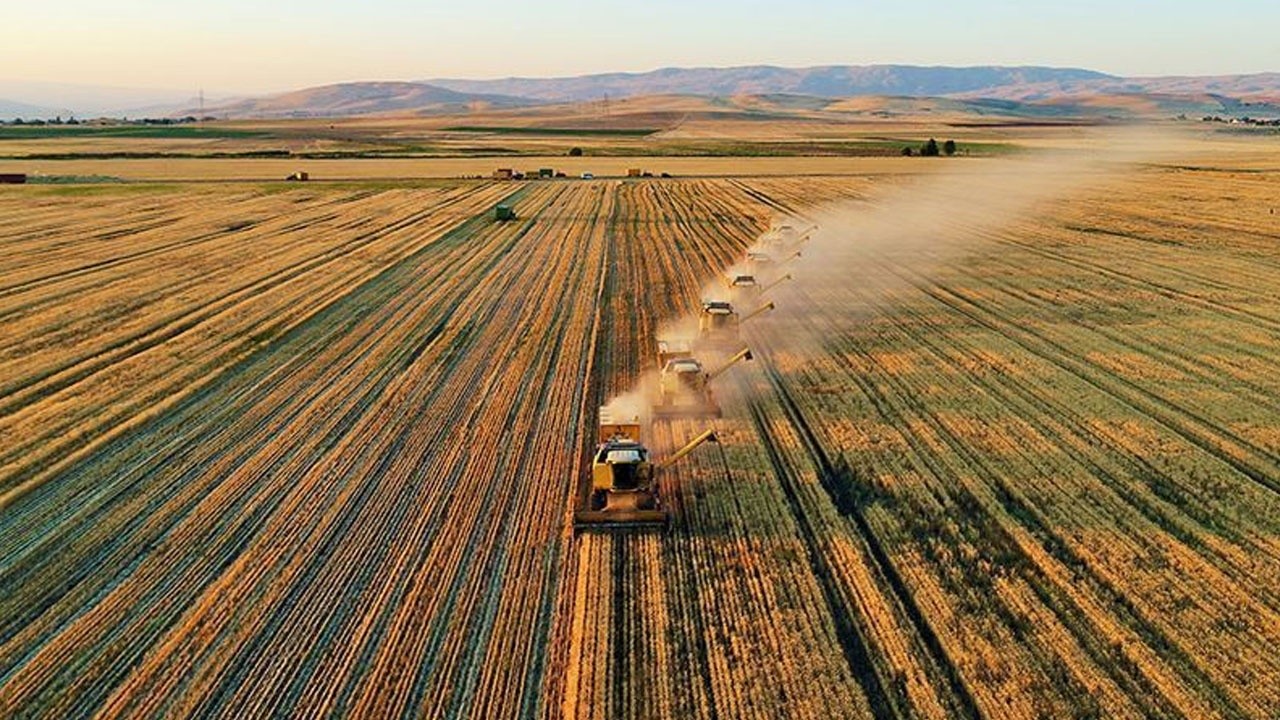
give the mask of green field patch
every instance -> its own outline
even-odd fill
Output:
[[[72,185],[95,184],[116,184],[125,182],[122,178],[114,176],[95,174],[93,175],[33,175],[28,177],[27,184],[36,185]]]
[[[160,192],[166,192],[186,189],[182,185],[167,183],[129,183],[116,178],[101,180],[90,179],[81,181],[65,179],[52,183],[32,183],[38,188],[34,191],[41,195],[60,196],[133,195]],[[92,178],[105,176],[86,176]],[[76,176],[62,176],[68,178]]]
[[[262,131],[209,126],[185,125],[121,125],[117,126],[75,125],[7,125],[0,128],[0,140],[19,140],[100,137],[116,137],[190,139],[238,139],[268,137],[269,133]]]
[[[607,136],[640,137],[651,135],[660,131],[656,128],[638,129],[597,128],[558,128],[536,127],[476,126],[452,126],[442,129],[448,132],[484,133],[501,134],[559,136]]]

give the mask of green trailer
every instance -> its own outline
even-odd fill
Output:
[[[500,222],[510,221],[516,219],[516,214],[514,210],[511,206],[504,204],[498,204],[495,209],[495,219]]]

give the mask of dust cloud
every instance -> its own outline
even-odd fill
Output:
[[[1052,202],[1061,202],[1132,172],[1136,166],[1161,160],[1181,141],[1169,132],[1145,127],[1095,133],[1079,140],[1072,149],[1032,151],[1008,158],[958,158],[918,159],[913,162],[938,164],[937,171],[891,183],[862,198],[821,206],[798,217],[778,218],[774,225],[789,224],[797,230],[797,242],[778,244],[777,234],[766,233],[748,252],[766,252],[772,260],[765,266],[742,259],[703,285],[701,299],[730,299],[725,277],[737,272],[754,275],[763,286],[788,275],[793,279],[776,284],[759,298],[734,303],[741,317],[772,300],[777,308],[742,326],[744,344],[792,364],[825,351],[825,337],[918,294],[917,286],[989,246],[991,236],[1007,230]],[[610,401],[607,407],[619,415],[638,415],[647,423],[648,401],[657,379],[646,372],[635,389]],[[697,329],[697,316],[686,316],[661,327],[659,339],[693,339]]]
[[[1095,133],[1071,149],[1038,151],[1001,159],[938,159],[939,172],[909,178],[862,198],[819,207],[801,217],[779,219],[798,227],[813,223],[819,226],[799,248],[801,255],[785,265],[795,281],[782,284],[768,294],[778,308],[744,330],[753,343],[796,360],[822,350],[823,338],[876,312],[892,312],[892,306],[918,296],[918,287],[978,253],[990,251],[992,236],[1007,232],[1055,203],[1065,202],[1133,172],[1136,167],[1166,158],[1181,140],[1170,132],[1146,127]]]
[[[657,378],[653,372],[643,372],[633,388],[623,393],[610,398],[602,408],[603,412],[611,416],[615,422],[625,423],[636,419],[643,427],[647,427],[650,421],[650,404],[657,391]]]

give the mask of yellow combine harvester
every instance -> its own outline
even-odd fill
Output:
[[[758,271],[781,268],[785,264],[803,256],[803,252],[799,249],[784,255],[776,255],[768,250],[758,246],[757,248],[748,251],[746,256],[747,264]]]
[[[704,301],[699,318],[699,327],[696,343],[699,347],[729,349],[740,346],[739,337],[739,325],[763,313],[774,309],[775,305],[771,302],[765,304],[740,319],[730,302],[726,301]]]
[[[690,354],[672,357],[670,352],[664,352],[664,343],[660,342],[659,359],[667,358],[660,372],[658,401],[652,408],[654,416],[663,418],[682,417],[721,417],[721,407],[716,403],[710,387],[710,382],[740,361],[753,359],[751,351],[745,347],[732,356],[718,368],[710,372],[706,372],[702,363]]]
[[[790,254],[799,248],[803,243],[808,241],[811,233],[819,228],[816,224],[811,225],[801,231],[796,230],[794,226],[787,224],[781,224],[773,228],[762,237],[762,245],[780,255]]]
[[[707,441],[718,441],[714,430],[707,430],[660,463],[652,462],[647,448],[639,441],[640,423],[638,417],[615,419],[605,408],[600,409],[599,444],[593,458],[590,490],[584,507],[574,513],[574,530],[597,528],[616,529],[666,527],[671,515],[662,505],[656,486],[656,475],[663,469],[670,466]]]
[[[738,297],[746,298],[758,296],[761,291],[759,282],[754,274],[738,272],[728,275],[725,279],[725,283],[730,292],[736,293]]]
[[[724,280],[727,289],[733,301],[740,303],[757,302],[764,293],[776,286],[782,281],[792,279],[789,274],[765,283],[760,276],[752,272],[736,272],[726,276]]]

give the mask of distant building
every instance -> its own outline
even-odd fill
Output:
[[[499,168],[494,171],[492,176],[494,180],[512,180],[514,176],[514,170],[511,168]]]

